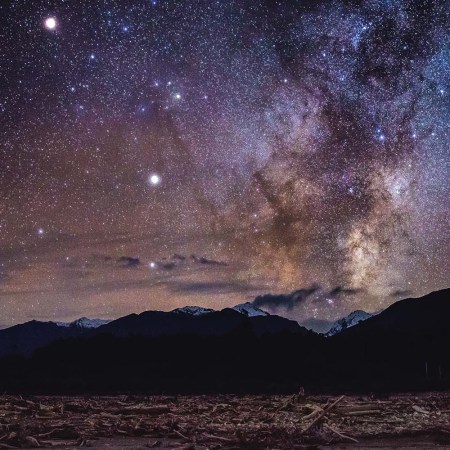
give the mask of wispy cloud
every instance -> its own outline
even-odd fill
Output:
[[[297,306],[305,302],[309,297],[321,288],[317,285],[312,285],[310,288],[300,289],[288,294],[281,294],[277,295],[273,294],[268,294],[256,297],[252,303],[257,307],[265,308],[273,310],[280,308],[288,309],[289,311],[293,309]]]

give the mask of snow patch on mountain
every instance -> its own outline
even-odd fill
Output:
[[[231,308],[234,310],[248,317],[262,316],[266,316],[270,315],[269,313],[260,309],[256,307],[250,302],[246,302],[246,303],[239,304]]]
[[[215,311],[213,309],[196,306],[184,306],[186,307],[177,308],[170,312],[172,312],[172,313],[189,315],[190,316],[201,316]]]
[[[235,311],[248,317],[263,316],[271,315],[270,314],[254,306],[251,302],[247,302],[231,307]],[[172,311],[172,313],[189,315],[190,316],[200,316],[217,311],[213,309],[196,306],[184,306],[186,307],[177,308]]]
[[[110,322],[110,320],[94,319],[83,317],[72,322],[53,322],[58,326],[68,328],[91,329],[97,328]],[[171,313],[199,317],[217,311],[213,309],[196,306],[186,306],[172,310]],[[231,308],[232,309],[248,317],[263,316],[269,315],[270,314],[254,306],[249,302],[237,305]]]
[[[348,328],[352,327],[361,322],[368,319],[374,315],[361,310],[356,310],[345,317],[340,319],[334,323],[330,329],[324,336],[332,336],[339,333]]]
[[[95,329],[110,322],[110,320],[96,319],[91,319],[83,317],[69,323],[63,322],[56,322],[56,326],[57,325],[61,327],[72,328],[91,329]]]

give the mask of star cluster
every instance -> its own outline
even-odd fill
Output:
[[[0,97],[0,312],[6,324],[30,318],[75,318],[81,314],[107,317],[150,308],[170,309],[190,303],[221,307],[268,292],[284,293],[304,288],[313,292],[295,307],[278,312],[298,319],[312,316],[329,319],[355,308],[376,311],[402,296],[448,287],[450,230],[450,2],[436,0],[302,1],[129,0],[34,1],[16,0],[1,4]]]

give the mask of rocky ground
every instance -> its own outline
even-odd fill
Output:
[[[0,396],[0,448],[72,447],[87,446],[99,448],[178,448],[191,449],[272,448],[283,449],[306,448],[401,448],[441,446],[450,448],[450,393],[435,393],[394,395],[381,398],[370,396],[309,396],[302,393],[291,396],[258,395],[254,396],[219,395],[211,396],[97,396],[74,397],[39,396]]]

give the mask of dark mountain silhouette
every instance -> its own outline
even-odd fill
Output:
[[[334,322],[320,319],[317,319],[313,317],[310,317],[310,318],[300,321],[300,325],[303,326],[309,330],[311,330],[317,333],[323,333],[323,334],[330,330],[331,327],[333,326]]]
[[[138,335],[152,337],[163,335],[170,336],[192,335],[199,336],[220,336],[231,332],[241,326],[247,325],[252,332],[257,336],[267,333],[273,333],[286,332],[304,334],[308,332],[305,328],[299,326],[297,322],[273,315],[269,315],[249,317],[231,308],[227,308],[221,311],[215,311],[197,316],[186,314],[175,314],[171,312],[149,311],[138,314],[132,314],[113,321],[96,329],[92,334],[110,334],[121,337],[125,337]]]
[[[308,332],[296,322],[274,315],[269,315],[253,307],[255,316],[248,316],[247,309],[239,310],[228,308],[221,311],[204,310],[208,313],[196,315],[179,309],[171,312],[153,311],[147,311],[140,314],[132,314],[110,322],[97,319],[93,320],[82,318],[68,324],[62,323],[32,321],[5,329],[0,330],[0,356],[12,354],[20,354],[29,355],[35,350],[58,340],[83,336],[92,336],[100,334],[109,334],[122,337],[139,335],[147,337],[193,335],[203,336],[222,335],[231,332],[238,327],[248,326],[251,331],[257,335],[268,333],[288,332],[304,334]],[[234,308],[242,308],[241,304]]]
[[[402,300],[379,314],[328,338],[306,330],[295,323],[272,315],[247,316],[231,309],[195,315],[177,312],[168,313],[151,311],[127,316],[79,335],[56,341],[35,351],[31,356],[11,356],[0,359],[0,390],[11,392],[73,393],[150,392],[154,393],[219,392],[297,392],[301,386],[311,392],[368,392],[450,389],[450,330],[447,325],[450,309],[450,290],[442,290],[417,299]],[[23,324],[34,333],[36,323]]]
[[[421,298],[410,298],[398,301],[387,308],[382,312],[344,331],[342,333],[360,336],[375,332],[380,333],[392,331],[399,333],[420,333],[427,332],[435,335],[447,330],[450,324],[450,289],[447,289],[439,291],[433,292]]]
[[[398,301],[379,314],[370,318],[327,339],[328,346],[327,351],[334,352],[341,352],[341,365],[349,367],[353,367],[355,371],[351,376],[357,376],[361,379],[376,379],[376,383],[389,386],[394,386],[398,389],[414,389],[418,386],[433,383],[450,387],[450,354],[448,350],[450,343],[450,329],[448,325],[450,310],[450,288],[432,293],[420,298],[412,298]]]
[[[62,327],[53,322],[41,322],[33,320],[22,324],[16,325],[12,327],[0,330],[0,356],[4,356],[10,354],[30,354],[35,350],[57,340],[80,336],[85,330],[75,327]]]

